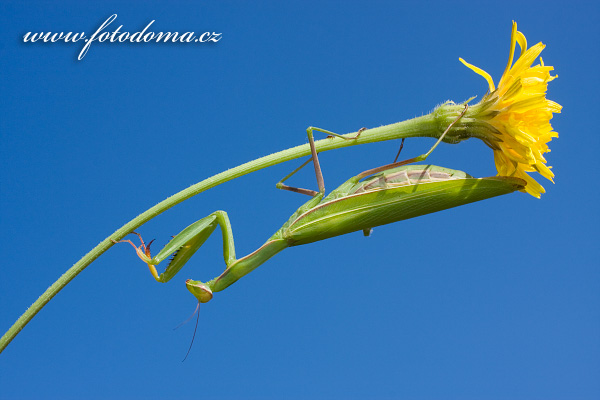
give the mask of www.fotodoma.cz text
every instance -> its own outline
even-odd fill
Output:
[[[149,30],[155,20],[150,21],[142,31],[131,33],[126,31],[122,31],[123,25],[118,26],[113,32],[106,30],[113,22],[117,18],[117,14],[113,14],[106,20],[101,25],[90,37],[86,36],[85,32],[66,32],[55,33],[49,32],[27,32],[23,37],[23,43],[34,43],[38,42],[49,43],[61,42],[70,43],[76,43],[82,41],[85,43],[78,56],[78,60],[82,60],[89,50],[92,43],[96,42],[123,43],[127,42],[134,43],[196,43],[201,44],[218,42],[222,37],[222,33],[210,32],[207,31],[197,35],[193,32],[185,32],[181,34],[178,32],[153,32]]]

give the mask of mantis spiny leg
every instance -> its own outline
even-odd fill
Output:
[[[218,225],[221,229],[223,241],[223,252],[224,260],[227,266],[231,265],[236,261],[235,254],[235,249],[232,230],[230,222],[226,212],[222,211],[216,211],[208,216],[188,226],[171,240],[157,255],[151,258],[149,244],[145,245],[141,235],[137,234],[142,244],[138,248],[129,240],[120,240],[119,242],[128,242],[134,247],[139,258],[143,260],[148,266],[153,277],[159,282],[167,282],[174,277],[209,237]],[[172,255],[173,256],[164,272],[159,276],[155,266]]]

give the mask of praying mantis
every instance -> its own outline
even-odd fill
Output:
[[[168,282],[178,273],[218,226],[222,229],[223,253],[226,269],[221,275],[207,282],[188,279],[185,283],[187,288],[201,304],[212,300],[214,292],[222,291],[287,247],[302,245],[361,230],[368,236],[372,228],[410,218],[521,190],[526,186],[525,180],[514,177],[501,177],[475,178],[463,172],[431,165],[408,165],[414,162],[424,161],[441,141],[452,125],[462,117],[467,109],[466,104],[464,111],[446,130],[428,152],[418,157],[365,171],[351,178],[326,196],[324,182],[313,138],[313,130],[336,136],[341,136],[323,129],[311,127],[307,129],[312,157],[278,183],[277,188],[310,195],[311,199],[295,211],[285,224],[259,248],[245,257],[236,259],[232,228],[226,212],[216,211],[185,228],[177,235],[153,258],[150,252],[150,242],[147,246],[138,233],[141,244],[137,246],[129,240],[120,240],[129,243],[134,247],[139,258],[147,264],[153,277],[159,282]],[[287,186],[282,183],[311,161],[314,165],[319,192]],[[164,272],[159,275],[155,266],[172,256]]]

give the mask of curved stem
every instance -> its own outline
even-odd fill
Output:
[[[112,240],[118,241],[148,221],[172,207],[204,191],[223,183],[255,171],[304,156],[311,155],[309,145],[305,144],[275,153],[249,162],[215,175],[185,189],[164,200],[131,220],[101,242],[68,270],[35,301],[0,339],[0,353],[4,349],[33,317],[63,288],[76,276],[113,245]],[[440,137],[445,127],[436,112],[421,117],[364,131],[356,140],[343,139],[338,137],[328,138],[315,142],[317,151],[321,152],[351,146],[388,140],[412,137]],[[343,136],[352,139],[357,133],[351,133]]]

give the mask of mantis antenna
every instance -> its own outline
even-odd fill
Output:
[[[198,326],[199,318],[199,314],[200,302],[198,302],[195,313],[197,314],[197,317],[193,335],[190,345],[186,354],[183,360],[182,359],[182,363],[186,360],[190,352],[193,345]],[[193,313],[192,316],[185,321],[184,323],[188,322],[191,317],[193,317]]]

